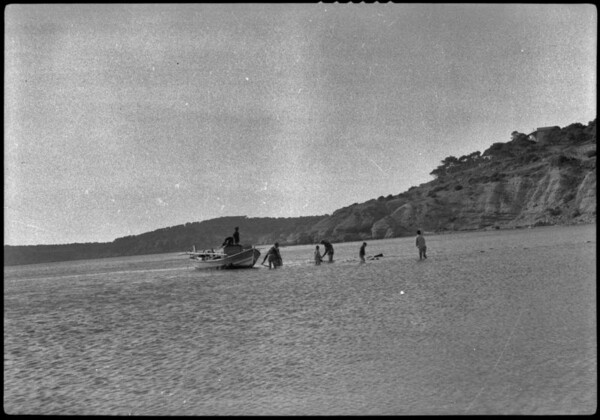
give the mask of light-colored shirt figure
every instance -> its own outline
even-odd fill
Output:
[[[317,244],[315,251],[314,250],[314,255],[315,265],[320,265],[322,261],[322,256],[321,256],[319,247]]]
[[[416,246],[419,250],[419,259],[427,258],[426,253],[426,248],[427,250],[425,239],[422,234],[420,230],[418,230],[417,233],[416,242]]]

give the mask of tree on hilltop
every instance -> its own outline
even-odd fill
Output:
[[[439,166],[429,174],[437,178],[442,177],[448,173],[449,173],[451,169],[459,164],[459,159],[454,156],[449,156],[441,161],[442,165]]]

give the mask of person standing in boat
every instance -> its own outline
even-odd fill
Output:
[[[332,245],[329,241],[325,240],[323,240],[322,239],[321,244],[323,244],[325,248],[325,251],[322,257],[324,258],[327,254],[329,256],[328,261],[329,263],[333,262],[333,259],[334,249]]]
[[[220,246],[224,247],[232,245],[234,241],[233,237],[229,236],[230,237],[226,237],[222,245]]]
[[[278,242],[275,242],[274,246],[269,249],[263,260],[262,265],[266,265],[264,263],[268,258],[269,266],[268,264],[269,269],[274,268],[278,268],[276,267],[282,265],[282,259],[279,250],[279,246]]]
[[[240,237],[238,229],[240,228],[236,227],[235,228],[235,232],[233,234],[233,243],[236,245],[240,243]]]
[[[320,253],[320,249],[318,244],[314,252],[314,255],[315,265],[320,265],[322,261],[322,257]]]

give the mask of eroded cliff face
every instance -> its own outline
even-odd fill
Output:
[[[315,241],[325,238],[335,241],[344,241],[385,238],[414,235],[417,229],[433,232],[437,231],[509,228],[559,224],[594,223],[596,219],[596,141],[594,120],[593,127],[587,127],[586,136],[575,136],[568,130],[555,135],[553,143],[540,144],[524,139],[504,144],[498,142],[481,155],[474,156],[462,168],[459,163],[434,180],[396,196],[383,197],[341,209],[317,223],[307,235]]]
[[[597,189],[596,182],[596,171],[590,171],[585,176],[583,180],[577,189],[574,206],[584,215],[594,216],[592,217],[595,222],[597,197],[596,193]]]

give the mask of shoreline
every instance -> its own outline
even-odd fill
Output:
[[[521,231],[529,229],[540,228],[561,227],[596,226],[596,223],[571,223],[567,224],[562,224],[530,226],[507,227],[495,228],[471,229],[455,230],[433,231],[423,231],[426,236],[444,236],[471,233],[487,232],[506,231]],[[43,264],[52,264],[68,262],[94,261],[103,260],[114,258],[141,257],[147,257],[155,255],[160,255],[179,254],[181,251],[172,251],[158,253],[142,254],[117,255],[93,258],[64,259],[49,261],[30,262],[19,264],[5,264],[4,267],[14,269],[17,267],[22,267]],[[338,245],[349,243],[364,241],[371,241],[397,239],[412,238],[412,236],[402,236],[386,238],[381,238],[359,239],[341,242],[334,243]],[[280,247],[289,247],[314,245],[311,241],[310,243],[292,244],[280,244]],[[267,247],[273,245],[268,243],[266,244],[254,244],[255,247]]]
[[[434,235],[445,235],[461,233],[475,232],[504,231],[533,229],[547,227],[566,227],[590,225],[596,225],[596,222],[586,222],[563,223],[549,224],[543,223],[538,223],[529,225],[509,226],[491,226],[483,228],[470,229],[452,230],[424,231],[425,234]],[[384,238],[388,240],[393,238]]]

